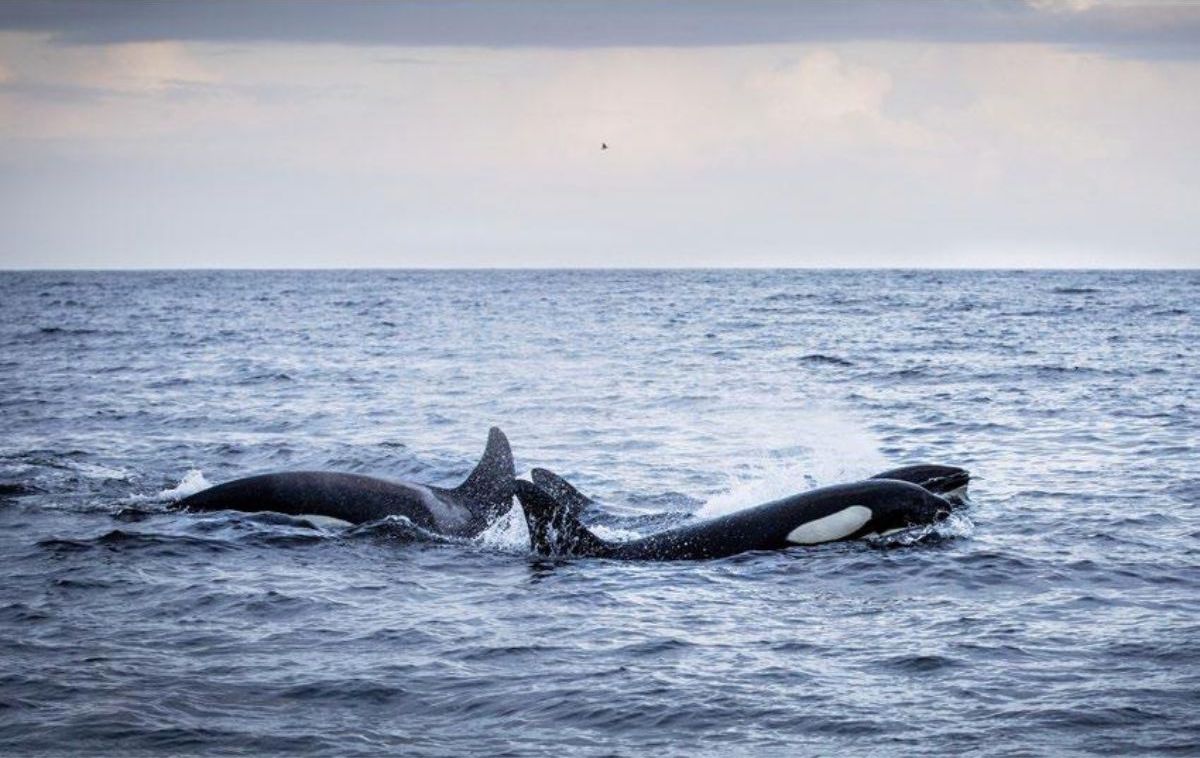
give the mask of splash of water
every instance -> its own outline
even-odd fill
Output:
[[[529,534],[523,511],[519,502],[514,502],[513,507],[506,513],[497,519],[475,539],[479,544],[488,548],[506,552],[528,552],[530,544]]]
[[[865,478],[888,466],[880,450],[881,444],[877,436],[849,413],[827,410],[815,410],[806,415],[803,424],[793,427],[788,445],[767,447],[751,465],[753,469],[746,473],[731,475],[726,490],[709,499],[695,514],[700,518],[711,518],[817,487]],[[782,458],[771,449],[800,453],[797,457]],[[798,429],[801,438],[794,439]]]
[[[874,544],[890,547],[902,547],[957,538],[968,538],[973,535],[975,528],[974,522],[961,511],[953,513],[942,521],[915,527],[884,536],[871,537],[867,539]]]
[[[133,494],[126,498],[126,502],[133,504],[156,503],[168,503],[177,501],[208,488],[212,486],[199,469],[190,469],[176,486],[164,489],[154,494]]]

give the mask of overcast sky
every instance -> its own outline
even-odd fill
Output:
[[[404,2],[85,2],[0,3],[0,268],[582,266],[1200,267],[1200,3],[1069,0],[930,2],[788,2],[784,0],[531,0]]]

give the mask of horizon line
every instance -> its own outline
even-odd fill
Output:
[[[98,267],[44,268],[34,267],[16,268],[0,267],[0,274],[19,273],[176,273],[209,272],[288,273],[313,272],[486,272],[640,272],[705,271],[747,271],[879,272],[886,271],[912,272],[1200,272],[1200,263],[1193,267],[1162,267],[1144,266],[1138,267],[1102,266],[1081,267],[1037,266],[747,266],[448,266],[375,266],[245,267]]]

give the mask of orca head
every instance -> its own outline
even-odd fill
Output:
[[[873,535],[886,535],[916,526],[934,523],[949,517],[952,507],[949,501],[914,484],[897,480],[877,480],[860,489],[855,495],[841,495],[838,503],[827,509],[826,515],[797,524],[785,537],[789,543],[802,545],[812,545]]]
[[[936,495],[940,495],[955,505],[962,505],[966,500],[970,474],[967,470],[959,467],[933,464],[917,464],[892,469],[873,476],[872,479],[888,479],[913,483]]]
[[[920,485],[897,481],[895,486],[872,504],[872,518],[868,525],[870,533],[884,535],[913,527],[931,524],[942,521],[949,517],[954,507],[953,503],[946,498],[934,493]]]

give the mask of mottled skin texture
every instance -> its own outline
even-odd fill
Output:
[[[580,523],[572,509],[560,503],[535,484],[518,480],[516,491],[524,510],[534,551],[549,555],[593,556],[620,559],[663,560],[719,558],[750,551],[783,549],[796,546],[787,536],[800,526],[856,506],[869,508],[872,516],[865,524],[838,539],[855,539],[871,534],[935,522],[946,517],[952,508],[949,502],[917,485],[896,480],[869,480],[817,489],[716,518],[686,525],[632,541],[606,542],[596,537]]]
[[[531,472],[531,478],[534,483],[562,505],[566,506],[573,512],[578,514],[594,505],[594,501],[583,494],[564,479],[551,471],[540,468],[534,468]]]
[[[181,500],[179,506],[194,511],[234,510],[252,512],[269,511],[296,516],[313,515],[334,518],[356,524],[378,520],[390,516],[403,516],[424,529],[451,536],[475,536],[510,508],[515,474],[508,442],[500,430],[492,429],[487,448],[478,466],[460,487],[449,489],[347,473],[312,471],[285,472],[257,475],[221,484]]]

